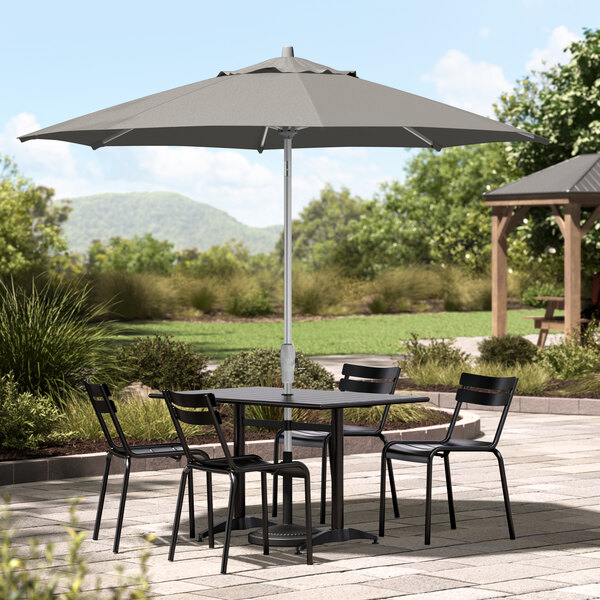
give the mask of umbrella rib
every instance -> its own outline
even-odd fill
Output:
[[[436,151],[440,151],[442,147],[438,144],[412,127],[404,126],[403,129],[427,144],[431,148],[435,149]]]
[[[92,145],[92,149],[96,150],[101,147],[108,145],[111,142],[133,131],[133,127],[128,129],[123,129],[103,139],[98,143]]]

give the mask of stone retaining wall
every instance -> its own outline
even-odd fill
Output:
[[[105,452],[89,454],[0,462],[0,486],[30,482],[102,475],[105,463]],[[447,425],[434,426],[386,432],[386,437],[390,440],[434,440],[443,438],[447,429]],[[344,442],[345,454],[373,453],[381,451],[382,443],[377,437],[345,437]],[[131,472],[177,468],[181,468],[182,462],[169,458],[144,458],[132,460]],[[472,439],[481,435],[479,417],[472,413],[465,412],[460,422],[455,427],[455,437]],[[271,461],[273,454],[273,439],[246,442],[246,453],[259,455]],[[320,448],[294,447],[294,457],[299,459],[321,455]],[[200,447],[212,457],[221,456],[220,444],[207,444]],[[114,458],[111,464],[111,474],[123,473],[124,461]]]

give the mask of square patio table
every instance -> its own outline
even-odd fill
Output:
[[[332,514],[331,529],[319,530],[313,533],[313,545],[357,539],[370,539],[377,543],[377,535],[344,526],[344,483],[343,460],[344,453],[343,408],[426,402],[430,399],[426,396],[417,396],[317,390],[293,389],[291,395],[283,395],[283,388],[263,387],[240,387],[190,391],[186,393],[213,393],[217,402],[232,404],[234,409],[234,455],[241,455],[245,453],[245,424],[268,424],[273,427],[284,425],[290,429],[311,429],[332,431],[331,461],[332,465]],[[257,421],[245,419],[245,405],[272,406],[286,408],[296,408],[331,411],[331,426],[305,423],[293,423],[289,421]],[[243,475],[239,480],[234,503],[234,520],[232,525],[234,529],[246,529],[261,526],[263,520],[245,515],[245,483]],[[289,520],[291,525],[291,485],[284,486],[284,524]],[[304,546],[302,541],[294,540],[292,535],[292,543],[282,543],[278,545],[297,545],[299,550]],[[224,530],[223,524],[215,525],[215,531]],[[261,535],[257,535],[257,543],[262,543]],[[162,394],[150,394],[151,397],[162,397]],[[198,538],[202,539],[207,534],[203,531]]]

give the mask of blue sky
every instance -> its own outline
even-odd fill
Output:
[[[53,187],[59,199],[100,192],[172,190],[223,209],[244,223],[259,226],[282,223],[282,153],[182,148],[110,148],[96,151],[63,142],[33,141],[21,145],[16,136],[131,99],[215,76],[220,70],[240,68],[279,55],[283,45],[294,45],[296,55],[339,69],[354,69],[360,77],[491,116],[493,101],[533,68],[565,60],[563,46],[582,36],[582,28],[599,28],[600,14],[597,0],[506,0],[502,1],[460,0],[410,2],[383,0],[332,2],[231,1],[227,2],[106,0],[101,3],[65,1],[0,1],[2,32],[0,46],[3,63],[0,102],[0,153],[14,157],[21,171],[37,183]],[[329,182],[336,188],[343,186],[364,197],[373,196],[382,181],[403,177],[403,166],[412,151],[401,149],[359,149],[295,150],[293,203],[295,215]]]

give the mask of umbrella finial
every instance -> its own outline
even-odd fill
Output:
[[[284,46],[282,49],[282,57],[294,57],[294,51],[293,46]]]

